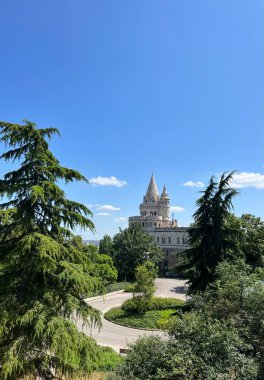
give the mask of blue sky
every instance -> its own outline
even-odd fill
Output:
[[[206,185],[211,175],[235,169],[240,172],[235,184],[240,187],[240,196],[234,201],[236,214],[250,213],[264,218],[264,2],[260,0],[200,0],[132,0],[91,1],[87,0],[60,0],[32,1],[1,1],[0,46],[1,50],[0,71],[0,119],[11,122],[19,122],[24,119],[34,121],[41,127],[53,126],[60,129],[61,138],[55,138],[50,146],[63,165],[80,170],[95,185],[71,184],[66,189],[69,198],[91,205],[97,232],[93,235],[87,231],[82,234],[86,239],[99,238],[107,233],[111,235],[127,225],[127,217],[138,213],[138,208],[153,171],[159,190],[166,183],[172,205],[186,210],[175,214],[180,225],[187,225],[191,222],[199,189],[199,182]],[[1,176],[9,167],[2,163],[0,169]]]

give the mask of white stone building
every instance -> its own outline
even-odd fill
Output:
[[[129,225],[136,224],[140,225],[143,229],[154,237],[158,245],[162,246],[164,253],[164,257],[163,270],[166,272],[173,268],[177,260],[178,255],[185,249],[189,248],[187,227],[178,227],[176,219],[170,219],[170,200],[164,185],[162,193],[160,196],[153,173],[146,193],[146,194],[143,198],[143,203],[139,205],[140,215],[138,216],[133,216],[129,218]]]

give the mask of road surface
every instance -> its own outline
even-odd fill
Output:
[[[127,344],[133,342],[143,335],[155,335],[164,336],[165,332],[157,331],[141,330],[117,325],[102,318],[102,327],[100,331],[97,329],[81,328],[81,323],[77,323],[79,328],[85,333],[95,339],[99,345],[110,346],[118,352],[120,348],[125,348]],[[162,279],[160,278],[155,281],[157,289],[155,295],[161,297],[172,297],[184,300],[186,300],[185,289],[184,291],[185,282],[184,280],[172,279]],[[132,297],[132,293],[122,293],[114,294],[94,299],[86,300],[90,305],[104,313],[112,308],[120,306],[126,300]]]

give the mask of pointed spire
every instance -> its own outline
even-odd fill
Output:
[[[157,198],[159,195],[156,183],[155,178],[153,174],[152,172],[152,174],[147,191],[146,196],[153,197]]]
[[[163,191],[161,195],[161,198],[168,198],[168,195],[165,184],[163,187]]]

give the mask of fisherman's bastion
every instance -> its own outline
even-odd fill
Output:
[[[144,231],[155,237],[156,243],[161,246],[164,252],[164,260],[162,264],[163,268],[161,268],[164,273],[169,273],[173,268],[177,262],[177,258],[181,252],[189,248],[188,241],[188,227],[178,227],[177,222],[174,218],[170,220],[170,199],[167,193],[165,184],[161,195],[159,194],[154,175],[152,174],[147,191],[139,207],[140,215],[138,216],[133,216],[129,218],[129,225],[136,224],[141,225]]]

